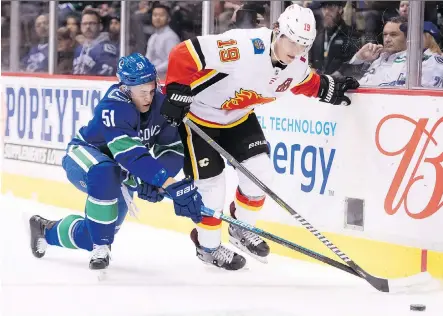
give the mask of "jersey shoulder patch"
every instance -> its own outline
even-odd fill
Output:
[[[127,96],[117,88],[114,88],[107,93],[106,97],[109,99],[113,100],[127,103],[131,103],[131,101],[128,96]]]
[[[263,54],[265,50],[265,45],[262,39],[258,38],[255,38],[251,39],[251,40],[254,50],[254,54]]]

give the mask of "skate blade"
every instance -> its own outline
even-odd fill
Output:
[[[108,279],[108,275],[107,268],[99,270],[98,271],[96,270],[93,272],[97,273],[97,280],[100,282],[104,281]]]
[[[257,255],[252,253],[239,241],[231,236],[229,236],[229,242],[244,253],[248,255],[261,263],[266,264],[268,263],[267,257],[261,257]]]

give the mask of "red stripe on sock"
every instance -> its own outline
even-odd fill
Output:
[[[221,224],[221,219],[218,219],[213,217],[203,216],[202,219],[201,224],[209,226],[216,226]]]
[[[261,207],[263,206],[265,201],[265,197],[259,200],[251,200],[247,197],[241,194],[241,193],[238,188],[236,191],[236,199],[240,202],[249,206],[256,207]]]

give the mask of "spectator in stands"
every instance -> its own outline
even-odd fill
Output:
[[[196,36],[201,35],[202,23],[202,1],[178,1],[170,8],[172,8],[170,12],[171,19],[170,26],[173,31],[178,35],[181,40],[189,39]]]
[[[62,3],[58,5],[58,12],[57,10],[59,25],[61,25],[66,26],[66,22],[68,18],[73,16],[75,17],[80,15],[79,13],[78,15],[77,7],[72,3]]]
[[[83,44],[84,40],[85,40],[84,36],[80,33],[80,23],[79,18],[75,15],[68,15],[64,24],[70,31],[72,36],[80,45]]]
[[[349,64],[359,65],[369,65],[368,69],[359,81],[361,85],[380,86],[404,86],[406,81],[407,65],[406,39],[407,31],[407,18],[399,16],[393,18],[385,24],[383,34],[383,45],[379,45],[371,43],[365,45],[354,55]],[[422,68],[422,87],[443,87],[443,58],[426,50],[423,55]],[[430,32],[429,25],[425,22],[424,32]]]
[[[242,5],[243,5],[243,1],[235,0],[231,0],[233,1],[224,1],[222,4],[223,12],[217,17],[216,18],[217,22],[216,33],[222,33],[230,29],[232,25],[232,24],[235,20],[234,13],[240,9],[241,9]]]
[[[103,27],[103,31],[108,32],[109,30],[110,24],[112,17],[116,15],[116,7],[112,6],[105,2],[99,5],[97,10],[100,16]]]
[[[58,74],[72,74],[72,70],[74,57],[74,49],[76,45],[76,42],[72,35],[71,31],[66,27],[62,27],[57,30],[57,40],[58,48],[57,46],[58,58],[58,62],[56,72]]]
[[[70,31],[73,36],[74,37],[80,34],[80,24],[78,19],[77,16],[73,15],[69,15],[66,19],[64,26],[66,26]]]
[[[382,34],[383,26],[392,18],[398,15],[398,10],[400,1],[356,1],[358,6],[361,6],[361,9],[364,9],[363,13],[364,17],[364,42],[366,43],[370,42],[374,43],[378,43],[382,41],[381,34]]]
[[[318,27],[318,33],[316,38],[310,51],[312,67],[320,73],[340,77],[338,76],[349,75],[351,68],[347,63],[357,51],[359,43],[358,38],[353,34],[353,30],[344,22],[343,17],[344,7],[347,1],[322,1],[321,5],[322,21]]]
[[[173,47],[180,43],[180,40],[178,36],[169,26],[170,18],[169,9],[166,5],[158,4],[154,6],[152,14],[152,24],[154,27],[155,31],[149,39],[147,46],[146,56],[156,68],[159,78],[164,80],[167,68],[169,54]]]
[[[257,28],[259,23],[258,18],[258,13],[252,8],[250,8],[246,5],[241,7],[241,8],[234,12],[233,18],[235,22],[232,26],[232,27],[237,28],[245,28],[243,29],[252,28]]]
[[[425,21],[424,24],[424,41],[423,39],[425,49],[428,50],[428,54],[434,54],[442,56],[443,55],[441,50],[438,44],[441,40],[440,31],[436,25],[429,21]]]
[[[48,47],[49,25],[49,19],[47,14],[44,14],[37,17],[35,21],[35,31],[38,38],[38,42],[36,45],[32,46],[28,53],[22,60],[22,69],[27,72],[44,72],[48,71]]]
[[[114,15],[110,17],[109,26],[109,35],[111,43],[112,43],[116,46],[118,54],[119,56],[119,51],[120,51],[119,47],[120,43],[120,27],[121,29],[120,21],[120,17],[116,15]]]
[[[84,9],[81,20],[81,31],[85,39],[84,45],[79,45],[75,50],[73,66],[73,74],[109,76],[115,76],[118,57],[118,52],[116,46],[112,44],[109,38],[109,34],[105,32],[101,32],[103,28],[99,14],[94,9]]]
[[[409,1],[401,1],[400,4],[398,11],[400,17],[401,16],[407,18],[408,18],[409,10]]]
[[[152,24],[152,6],[150,2],[145,0],[143,0],[138,3],[138,9],[131,15],[130,24],[130,29],[131,31],[129,35],[130,39],[131,52],[138,52],[144,54],[146,51],[146,46],[150,36],[154,31]]]
[[[1,38],[0,42],[1,48],[1,71],[8,71],[10,66],[9,54],[10,50],[10,42],[11,38],[10,33],[10,3],[1,2]]]

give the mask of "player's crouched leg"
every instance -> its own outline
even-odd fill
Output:
[[[265,201],[265,196],[263,191],[241,172],[237,170],[239,181],[239,185],[236,191],[235,199],[230,206],[231,215],[239,220],[255,226],[259,213],[263,206]],[[230,225],[229,228],[230,242],[242,250],[256,257],[267,257],[270,251],[268,244],[257,235],[236,226]],[[242,162],[243,165],[265,184],[269,185],[272,180],[273,172],[270,159],[267,154],[263,153],[252,157]]]
[[[86,217],[85,219],[93,244],[98,245],[109,245],[113,243],[117,218],[118,218],[118,198],[121,192],[120,175],[121,168],[114,162],[107,162],[107,161],[92,167],[88,172],[87,187],[88,196],[85,209]]]
[[[80,190],[88,194],[88,198],[85,209],[86,218],[76,215],[70,215],[58,221],[50,221],[38,216],[33,216],[30,221],[31,227],[31,245],[34,255],[39,258],[44,255],[47,244],[73,249],[84,249],[89,251],[94,250],[93,257],[96,252],[106,255],[109,251],[108,245],[112,243],[114,236],[125,217],[127,212],[127,207],[120,188],[121,182],[120,167],[106,156],[93,149],[82,147],[81,152],[88,152],[89,159],[85,160],[86,155],[82,156],[75,150],[63,158],[63,166],[70,182]],[[99,251],[102,247],[107,251]],[[81,161],[78,156],[83,157]],[[95,252],[97,245],[99,249]]]

